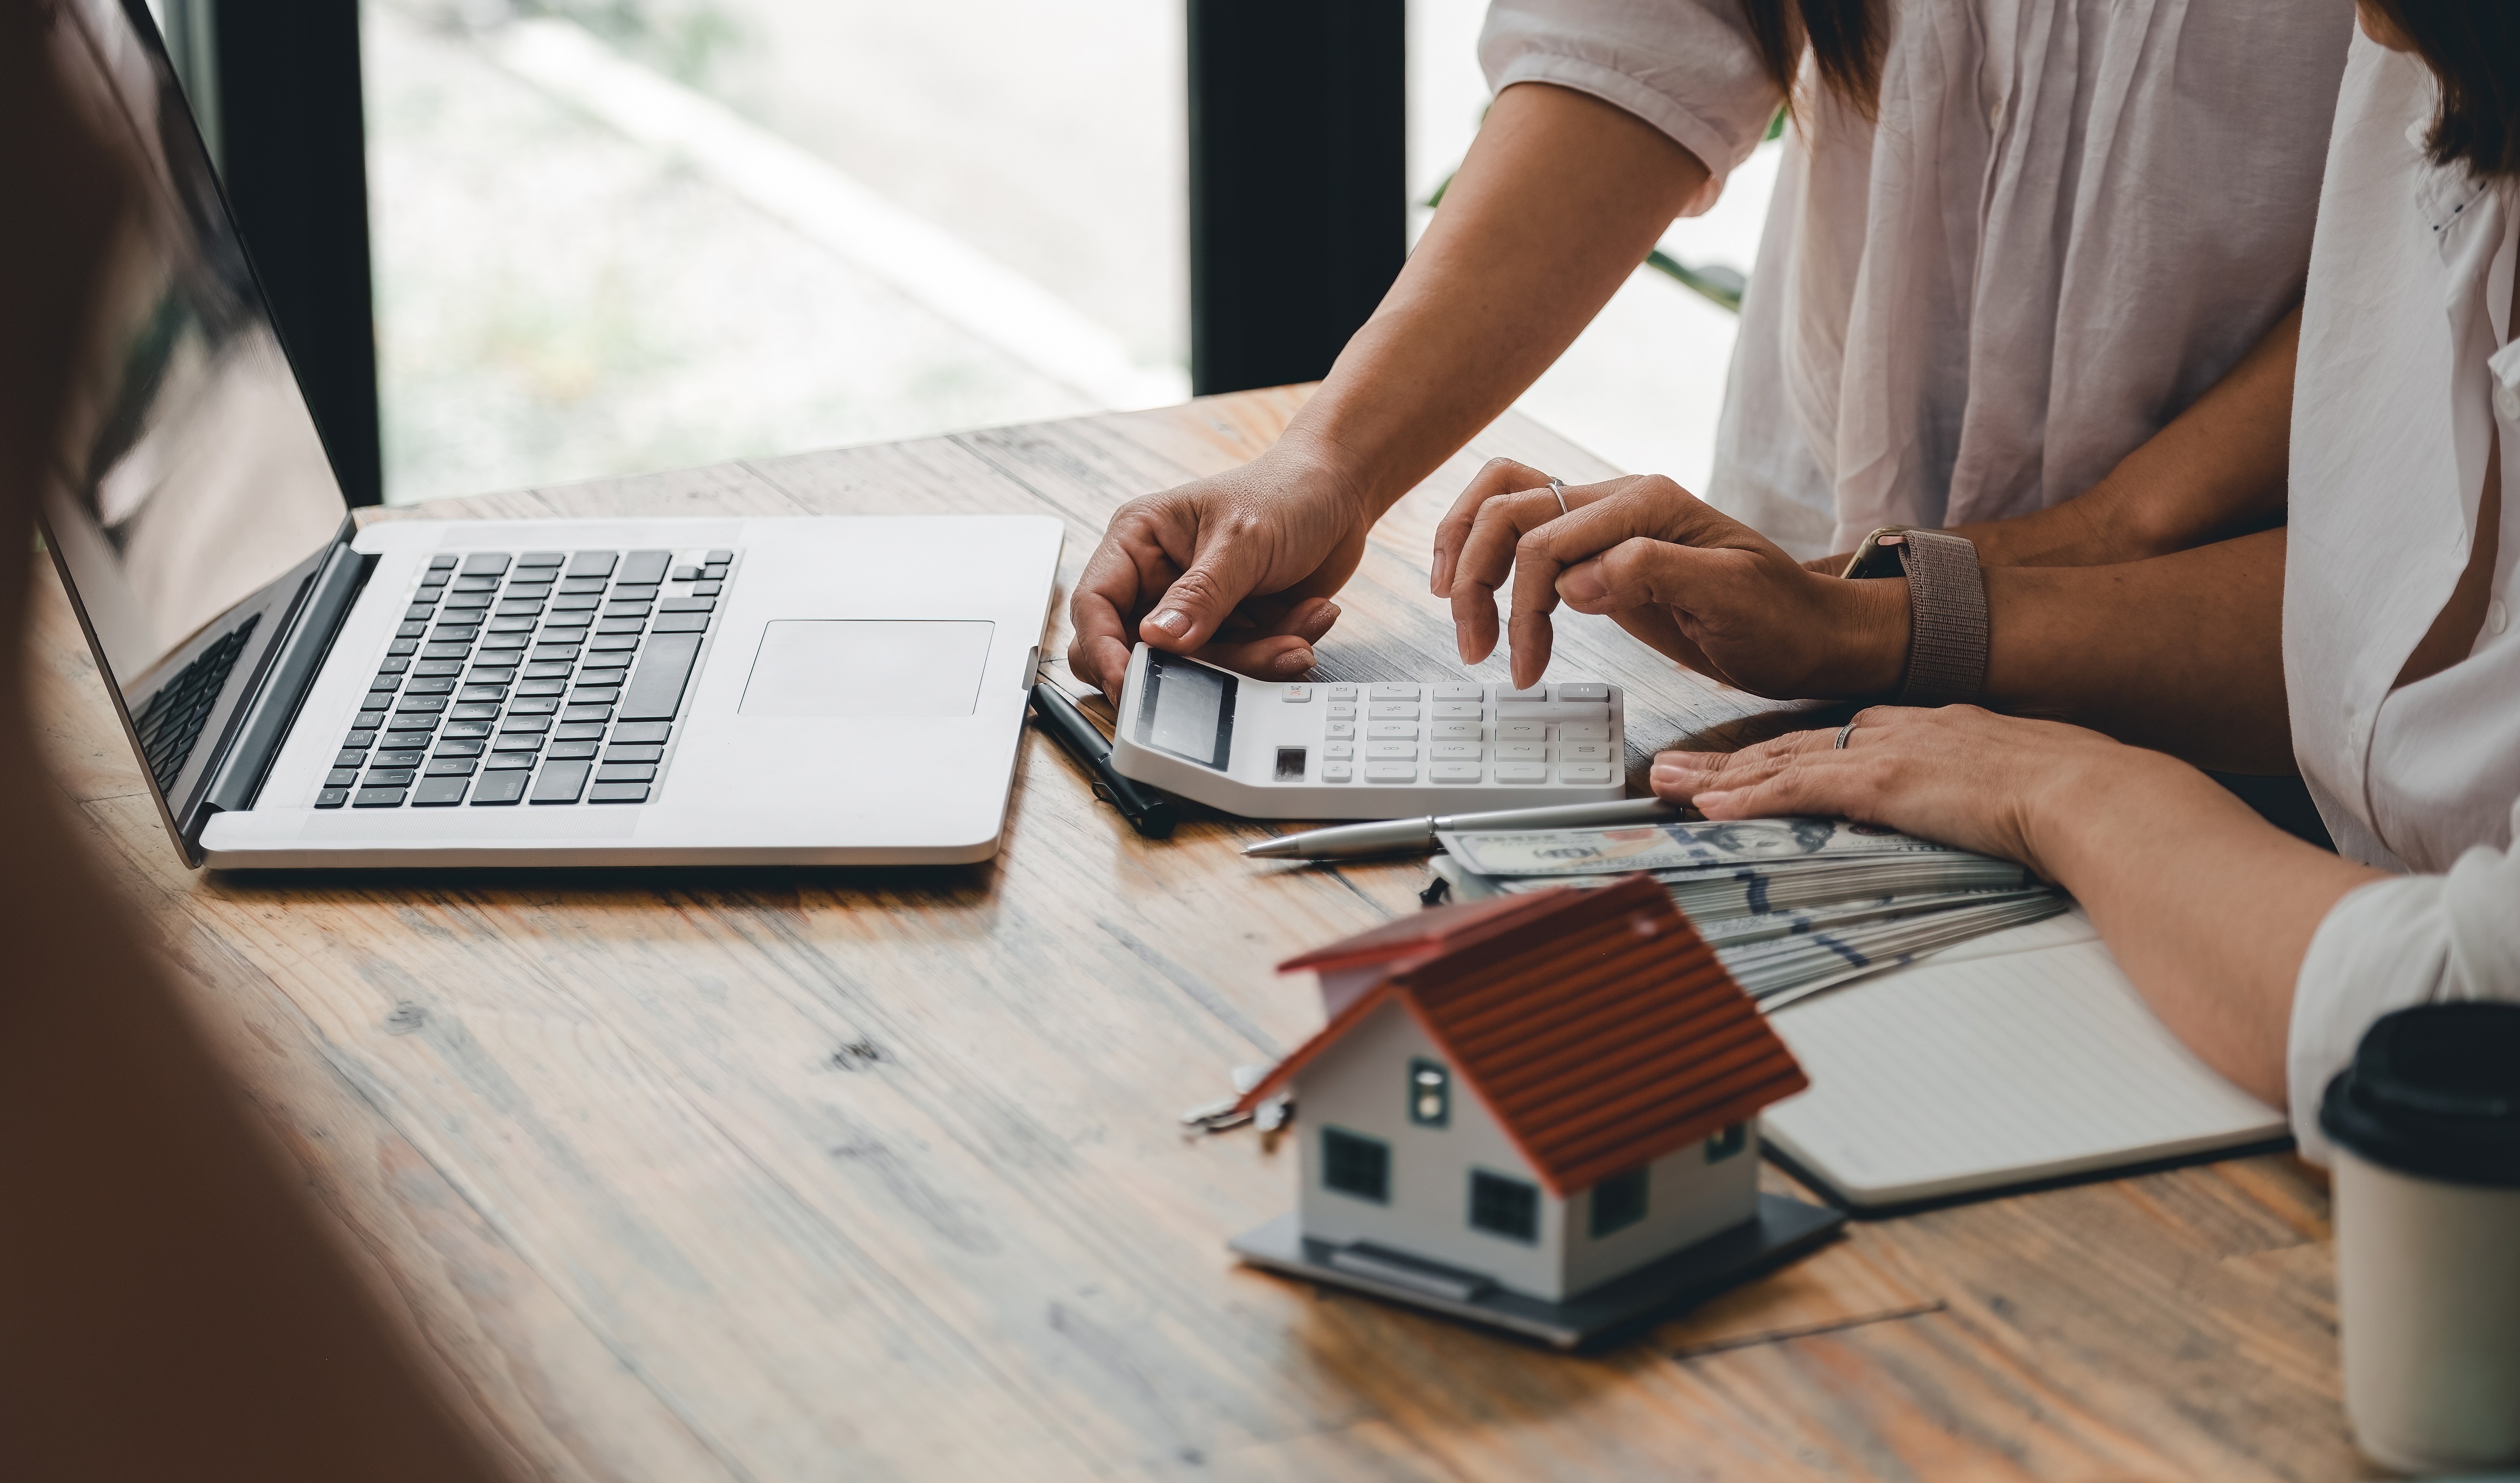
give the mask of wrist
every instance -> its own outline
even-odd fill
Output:
[[[1398,493],[1383,496],[1366,464],[1332,439],[1289,428],[1260,459],[1274,467],[1280,487],[1298,489],[1340,505],[1364,524],[1371,525],[1397,501]]]
[[[2200,772],[2169,755],[2092,735],[2059,757],[2042,758],[2035,777],[2021,794],[2023,801],[2017,825],[2023,861],[2043,878],[2071,890],[2088,874],[2083,867],[2095,845],[2098,831],[2136,812],[2154,818],[2195,817],[2177,801],[2190,786],[2200,786],[2209,796],[2223,791]]]
[[[1824,628],[1835,640],[1812,690],[1817,697],[1883,701],[1899,692],[1908,661],[1912,637],[1908,580],[1898,576],[1855,580],[1815,576],[1832,612]]]

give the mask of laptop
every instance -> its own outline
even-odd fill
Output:
[[[177,846],[193,866],[243,868],[582,865],[967,863],[996,853],[1064,534],[1054,517],[383,521],[357,529],[157,32],[140,0],[64,0],[47,34],[57,67],[142,183],[139,229],[112,271],[107,320],[82,366],[71,426],[43,495],[43,533]]]

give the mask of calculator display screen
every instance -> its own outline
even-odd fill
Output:
[[[1149,652],[1138,722],[1138,742],[1217,770],[1224,771],[1229,763],[1237,684],[1233,676],[1194,662]]]

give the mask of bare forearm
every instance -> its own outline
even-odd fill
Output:
[[[2166,1024],[2222,1074],[2270,1103],[2284,1104],[2286,1043],[2294,982],[2317,926],[2339,897],[2379,875],[2282,833],[2206,777],[2156,752],[2119,752],[2056,785],[2034,812],[2033,846],[2038,865],[2083,903],[2120,962]]]
[[[1706,168],[1693,155],[1635,116],[1588,96],[1544,84],[1508,87],[1498,99],[1431,225],[1376,312],[1348,343],[1324,384],[1286,430],[1285,440],[1330,462],[1380,509],[1398,498],[1510,404],[1558,355],[1643,258],[1657,237],[1705,180]]]

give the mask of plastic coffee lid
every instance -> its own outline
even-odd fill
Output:
[[[2420,1007],[2386,1014],[2365,1033],[2349,1067],[2330,1083],[2323,1097],[2319,1122],[2327,1137],[2371,1164],[2413,1175],[2466,1184],[2520,1188],[2520,1004],[2461,1003]]]

